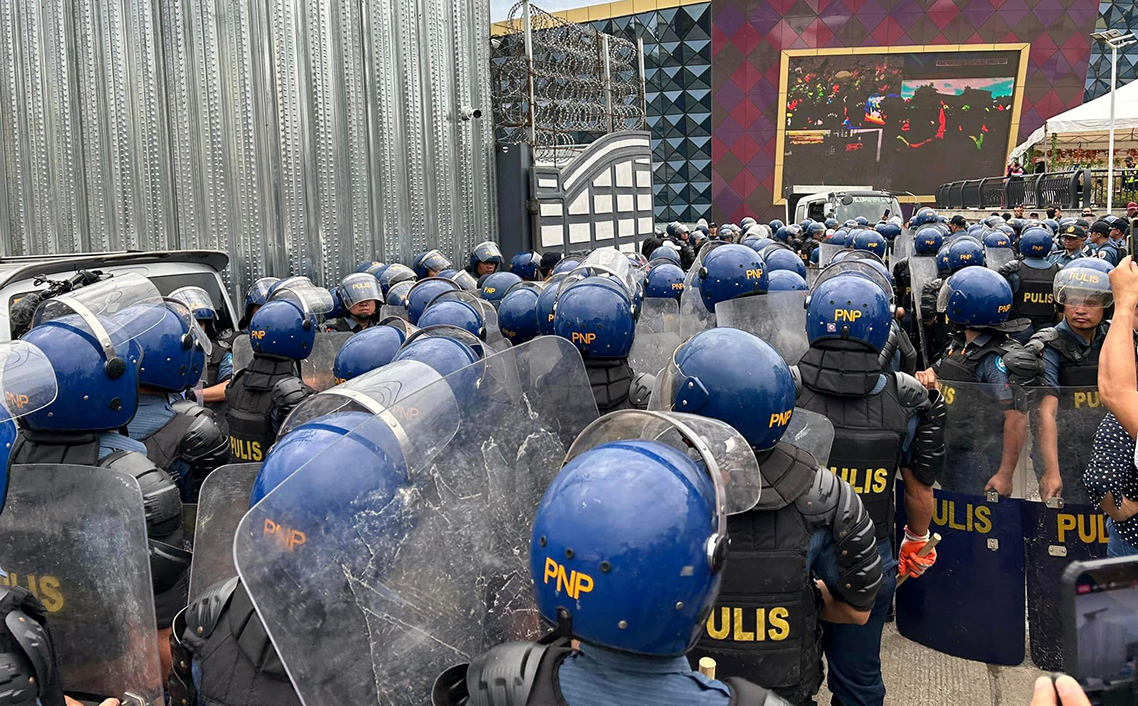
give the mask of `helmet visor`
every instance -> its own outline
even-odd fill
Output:
[[[420,329],[414,325],[410,324],[407,320],[397,316],[389,316],[379,320],[379,325],[388,326],[398,329],[404,334],[404,341]]]
[[[202,287],[188,286],[177,289],[168,296],[182,303],[192,312],[194,317],[200,319],[214,319],[216,310],[214,304],[209,294]]]
[[[280,280],[274,277],[265,277],[254,282],[249,291],[247,298],[251,303],[263,302],[267,301],[270,291]]]
[[[625,290],[630,300],[634,299],[637,288],[634,268],[625,254],[614,248],[600,248],[591,253],[567,276],[566,285],[562,287],[560,291],[565,291],[572,283],[582,280],[590,276],[608,276],[618,281]]]
[[[449,325],[435,325],[420,329],[407,338],[400,350],[404,349],[416,340],[428,338],[447,338],[461,342],[471,348],[481,359],[496,352],[488,349],[483,341],[465,329]]]
[[[1057,273],[1054,279],[1054,290],[1055,302],[1061,305],[1103,307],[1110,307],[1113,301],[1108,274],[1083,267],[1065,269]]]
[[[169,296],[165,301],[166,308],[172,313],[179,318],[184,328],[188,331],[187,335],[191,337],[191,344],[197,344],[208,356],[212,354],[212,342],[199,324],[192,311],[182,302]]]
[[[350,308],[364,301],[374,301],[381,305],[384,301],[378,282],[373,275],[365,273],[358,273],[345,277],[342,281],[340,286],[337,290],[345,308]]]
[[[474,258],[476,261],[484,263],[489,262],[501,262],[502,256],[500,249],[494,242],[486,241],[476,246],[473,251]]]
[[[435,272],[439,272],[452,267],[452,263],[438,250],[431,250],[423,256],[419,264],[426,270]]]
[[[157,289],[147,278],[135,273],[125,273],[79,288],[41,303],[33,318],[33,326],[65,316],[77,315],[82,322],[79,326],[93,335],[109,356],[114,355],[115,348],[141,335],[160,323],[166,314],[163,300]],[[115,316],[130,308],[129,315]]]
[[[28,342],[16,340],[0,343],[0,390],[2,397],[0,408],[0,423],[40,410],[53,402],[58,394],[56,376],[50,361],[42,351]]]
[[[321,316],[329,312],[334,308],[334,304],[331,293],[326,289],[313,285],[304,278],[306,282],[298,282],[295,286],[279,287],[272,293],[271,301],[279,300],[290,301],[298,305],[306,316]]]

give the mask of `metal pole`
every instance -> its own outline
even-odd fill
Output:
[[[601,50],[602,54],[603,78],[605,93],[607,120],[607,129],[608,133],[614,132],[611,74],[609,47],[610,36],[606,34],[602,34]]]
[[[644,59],[644,47],[643,36],[639,35],[637,36],[638,64],[641,93],[642,113],[642,129],[647,131],[647,123],[646,118],[647,114],[646,103],[646,85]]]
[[[1112,214],[1113,198],[1113,179],[1115,128],[1115,100],[1117,57],[1117,47],[1112,41],[1111,46],[1112,51],[1111,68],[1110,108],[1109,141],[1108,154],[1107,215]]]
[[[532,36],[531,7],[529,0],[523,0],[524,16],[524,43],[527,61],[528,85],[529,138],[531,145],[535,151],[537,147],[536,130],[536,117],[534,71],[534,58]]]

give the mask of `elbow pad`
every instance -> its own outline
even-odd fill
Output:
[[[850,485],[829,471],[819,469],[810,489],[795,501],[811,530],[827,526],[833,536],[839,569],[839,584],[832,589],[837,596],[858,610],[867,610],[872,607],[882,580],[882,564],[877,548],[874,525],[857,494]]]
[[[930,396],[934,398],[930,407],[921,414],[911,448],[911,461],[909,466],[917,480],[930,488],[940,477],[944,469],[946,448],[944,431],[947,412],[943,397],[935,390]]]
[[[882,371],[888,371],[892,363],[894,355],[900,345],[898,329],[894,326],[890,325],[889,331],[886,342],[879,354],[879,366]]]

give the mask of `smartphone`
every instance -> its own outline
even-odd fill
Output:
[[[1061,613],[1064,629],[1066,671],[1074,677],[1091,693],[1103,694],[1114,691],[1132,691],[1138,654],[1138,556],[1071,563],[1062,575],[1060,583]]]

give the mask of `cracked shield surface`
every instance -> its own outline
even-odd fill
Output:
[[[375,460],[322,472],[313,461],[300,468],[247,514],[238,529],[234,549],[237,568],[304,704],[428,704],[434,679],[447,668],[469,660],[502,641],[536,639],[543,631],[533,599],[528,559],[531,521],[545,489],[557,473],[573,440],[598,415],[580,355],[566,339],[543,336],[459,371],[414,393],[371,417],[320,456],[334,461],[341,444],[366,445]]]

